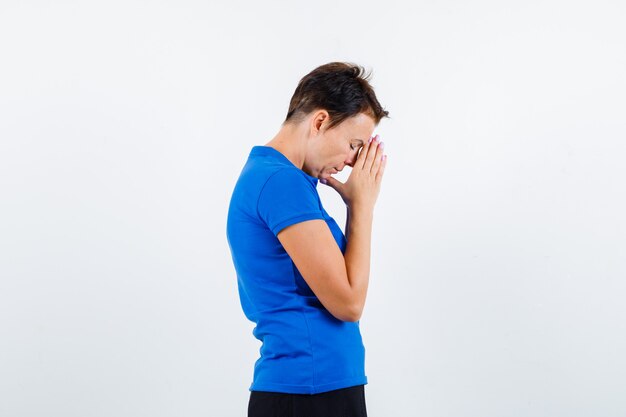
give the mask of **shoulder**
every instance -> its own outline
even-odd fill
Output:
[[[261,190],[261,194],[270,192],[282,192],[286,190],[298,190],[303,188],[307,190],[317,192],[314,184],[302,171],[295,167],[283,167],[270,174],[267,178]]]
[[[257,205],[257,214],[268,226],[276,234],[284,227],[294,223],[310,219],[324,219],[320,198],[313,182],[308,178],[296,167],[287,167],[272,174],[266,181],[259,194]]]

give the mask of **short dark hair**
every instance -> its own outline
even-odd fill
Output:
[[[362,66],[348,62],[330,62],[314,69],[300,80],[290,101],[289,109],[283,125],[291,122],[297,123],[303,120],[305,116],[316,110],[324,109],[329,113],[330,121],[327,130],[331,129],[347,119],[360,113],[364,113],[371,117],[377,126],[383,117],[390,118],[377,99],[373,87],[368,83],[371,73],[365,75],[365,70]]]

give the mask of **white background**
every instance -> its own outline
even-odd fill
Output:
[[[626,7],[622,1],[545,1],[227,2],[173,1],[41,2],[0,0],[0,417],[245,416],[253,368],[260,346],[239,304],[235,273],[224,232],[231,191],[252,146],[266,144],[280,128],[298,80],[316,66],[332,61],[353,61],[373,71],[371,83],[391,119],[384,119],[376,131],[385,143],[388,163],[375,212],[370,287],[361,326],[366,352],[366,397],[369,416],[478,417],[626,416],[626,196],[624,188],[626,147]],[[345,209],[334,190],[319,184],[320,195],[329,213],[344,227]],[[337,177],[347,179],[349,167]]]

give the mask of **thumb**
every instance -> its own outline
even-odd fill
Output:
[[[330,176],[325,179],[321,179],[319,180],[320,182],[329,186],[338,191],[343,184],[344,183],[342,183],[336,179]]]

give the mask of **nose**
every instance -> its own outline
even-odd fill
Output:
[[[356,161],[358,155],[356,154],[352,155],[351,155],[348,160],[345,161],[345,165],[347,165],[351,167],[353,167]],[[342,168],[343,170],[343,167]]]

